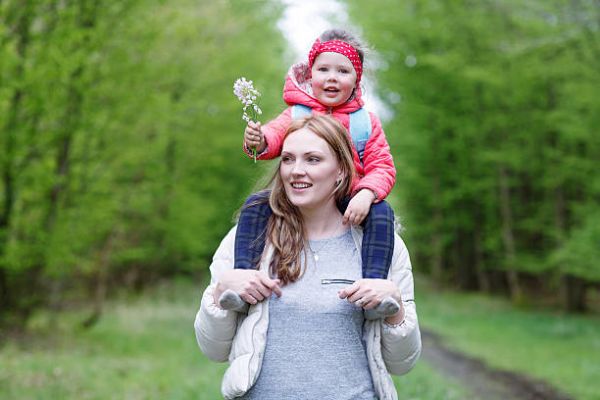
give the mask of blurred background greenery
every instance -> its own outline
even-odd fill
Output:
[[[191,323],[212,254],[233,222],[235,212],[272,164],[253,162],[241,153],[242,108],[231,92],[234,80],[245,75],[261,92],[265,122],[283,110],[281,91],[289,47],[276,25],[284,6],[277,1],[139,0],[3,0],[0,9],[0,398],[111,398],[183,398],[217,398],[221,369],[196,353]],[[418,275],[422,325],[445,336],[449,344],[498,367],[523,372],[548,381],[577,398],[597,398],[600,345],[600,175],[598,169],[600,158],[600,2],[593,0],[475,1],[425,0],[346,0],[349,21],[378,53],[378,93],[394,115],[384,126],[399,173],[391,198]],[[459,398],[470,397],[424,363],[400,385],[411,398]],[[552,364],[560,354],[561,368]]]

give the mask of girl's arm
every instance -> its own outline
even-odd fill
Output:
[[[266,142],[266,149],[256,156],[258,159],[265,160],[273,159],[279,156],[281,153],[283,138],[292,121],[291,108],[289,107],[277,117],[261,127],[261,130]],[[252,151],[245,146],[244,147],[244,151],[249,157],[253,157]]]
[[[388,142],[383,131],[379,118],[371,112],[370,114],[372,126],[372,132],[366,144],[365,151],[363,156],[364,174],[354,189],[355,193],[363,189],[370,189],[376,196],[376,201],[382,200],[389,195],[395,183],[396,171]]]

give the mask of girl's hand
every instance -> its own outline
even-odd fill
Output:
[[[266,148],[266,142],[263,134],[261,130],[261,126],[260,122],[256,122],[250,121],[245,129],[244,134],[244,140],[246,147],[251,149],[256,148],[257,153],[263,152]]]
[[[341,299],[346,299],[350,302],[366,310],[376,308],[385,298],[390,297],[394,298],[400,306],[400,310],[394,315],[388,317],[384,320],[390,324],[399,324],[404,318],[404,310],[402,304],[401,294],[397,286],[391,281],[387,279],[361,279],[356,281],[351,285],[339,291],[338,294]]]
[[[375,195],[371,190],[367,189],[362,189],[351,199],[345,212],[343,218],[343,223],[345,224],[349,223],[355,225],[361,224],[364,219],[368,214],[370,210],[371,205],[375,200]]]
[[[216,286],[213,296],[217,305],[221,295],[225,290],[230,289],[237,293],[244,301],[251,304],[255,304],[269,297],[274,293],[279,297],[282,293],[279,284],[279,279],[272,279],[268,277],[266,273],[254,270],[235,269],[227,271],[222,274]]]

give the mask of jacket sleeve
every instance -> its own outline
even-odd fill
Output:
[[[286,108],[279,116],[272,120],[262,127],[262,131],[265,136],[267,147],[263,152],[257,155],[257,158],[261,160],[269,160],[278,157],[281,153],[283,138],[289,127],[292,119],[291,111],[291,107]],[[249,157],[253,156],[251,151],[247,150],[244,145],[244,151]]]
[[[377,194],[377,200],[380,201],[386,198],[391,191],[395,183],[396,171],[388,142],[383,131],[379,118],[375,115],[370,113],[372,128],[372,132],[366,144],[365,151],[363,157],[364,171],[364,175],[360,180],[355,188],[355,192],[365,188],[371,190]]]
[[[411,264],[407,248],[401,238],[396,234],[395,248],[390,277],[400,288],[405,315],[405,319],[400,325],[392,327],[383,322],[381,345],[383,358],[389,372],[396,375],[402,375],[411,370],[420,356],[421,348],[421,338],[414,298],[414,285]]]
[[[235,334],[237,327],[237,319],[238,317],[236,312],[223,310],[217,306],[213,298],[213,294],[219,275],[228,269],[233,268],[233,248],[235,237],[235,226],[225,237],[222,241],[214,256],[210,267],[211,275],[211,282],[204,292],[202,296],[200,308],[196,315],[194,324],[195,332],[198,344],[202,352],[210,359],[214,361],[221,362],[227,361]]]

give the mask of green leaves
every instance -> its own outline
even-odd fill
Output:
[[[248,168],[248,159],[241,151],[244,125],[239,116],[239,105],[231,93],[231,82],[243,73],[256,78],[257,86],[264,87],[262,105],[271,117],[283,108],[280,96],[286,66],[280,56],[283,42],[275,26],[277,9],[266,3],[249,7],[242,2],[150,1],[101,2],[75,1],[65,3],[43,0],[28,2],[29,9],[17,1],[2,2],[0,12],[0,176],[9,177],[0,183],[0,200],[13,196],[13,202],[0,201],[0,214],[8,217],[0,229],[0,291],[5,286],[11,289],[0,294],[12,310],[31,307],[25,297],[41,288],[61,279],[93,290],[99,275],[118,283],[137,273],[141,281],[183,272],[201,275],[221,239],[232,225],[232,216],[248,194],[262,168]],[[0,303],[0,321],[7,307]],[[6,283],[2,271],[12,271]],[[53,301],[59,301],[64,293],[57,292]]]
[[[399,197],[401,206],[395,211],[405,216],[409,246],[425,270],[443,263],[443,275],[436,278],[452,280],[465,288],[485,287],[494,270],[525,272],[548,282],[559,280],[545,277],[566,273],[565,265],[579,277],[597,282],[600,266],[574,255],[584,254],[591,259],[597,247],[587,214],[579,211],[596,209],[599,196],[596,174],[600,151],[597,129],[600,99],[593,90],[600,82],[600,58],[591,56],[598,53],[600,8],[587,2],[567,3],[561,2],[467,2],[378,0],[369,8],[356,1],[349,2],[355,23],[362,26],[367,38],[384,57],[387,68],[379,72],[379,86],[400,95],[401,101],[395,104],[396,118],[385,127],[399,173],[395,195]]]

